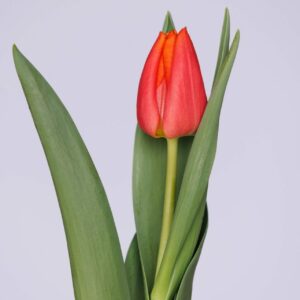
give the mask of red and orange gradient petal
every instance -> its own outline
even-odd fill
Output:
[[[172,67],[172,71],[168,87],[167,95],[164,107],[163,126],[164,133],[167,138],[172,138],[194,134],[198,127],[204,112],[207,102],[207,100],[204,85],[198,60],[193,44],[185,27],[178,34],[174,51]]]
[[[160,33],[147,58],[141,77],[139,85],[137,101],[137,113],[138,121],[139,125],[143,131],[152,136],[156,136],[156,132],[160,122],[160,118],[159,109],[156,98],[157,88],[157,76],[159,68],[161,58],[166,38],[166,33]]]
[[[175,138],[181,136],[185,136],[194,134],[198,127],[204,112],[207,102],[204,85],[198,60],[194,48],[193,44],[185,27],[177,34],[175,30],[168,33],[160,33],[154,45],[151,50],[144,67],[139,85],[137,107],[138,122],[142,130],[153,137],[158,137]]]

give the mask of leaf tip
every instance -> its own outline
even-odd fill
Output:
[[[234,39],[235,40],[236,40],[238,44],[240,40],[240,32],[239,28],[236,32]]]
[[[16,68],[18,64],[18,63],[23,60],[21,59],[25,57],[24,56],[21,52],[16,45],[17,44],[13,44],[12,49],[13,57]]]
[[[170,12],[171,11],[167,11],[167,12],[164,22],[163,26],[163,30],[162,31],[166,33],[167,33],[175,29],[175,27],[172,16]]]
[[[228,7],[225,8],[224,19],[224,24],[229,27],[230,25],[230,13]]]
[[[16,56],[16,54],[17,56],[20,52],[16,45],[17,44],[13,44],[12,49],[14,60]]]
[[[230,16],[229,9],[227,6],[225,9],[225,14],[228,18]]]

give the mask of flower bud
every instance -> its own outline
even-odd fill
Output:
[[[186,28],[184,28],[178,33],[174,30],[167,33],[161,32],[158,37],[147,58],[141,77],[139,85],[137,101],[137,116],[139,125],[142,130],[153,137],[177,138],[177,137],[193,135],[197,129],[199,125],[205,109],[207,101],[204,85],[198,60],[194,47]]]

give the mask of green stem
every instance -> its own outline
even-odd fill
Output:
[[[167,162],[166,181],[165,190],[164,205],[162,225],[159,248],[157,264],[156,269],[156,277],[159,270],[167,243],[172,223],[173,219],[174,212],[175,206],[175,193],[176,179],[177,159],[178,143],[178,139],[177,138],[173,139],[167,139]]]

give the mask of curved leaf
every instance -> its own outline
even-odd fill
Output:
[[[200,234],[199,237],[198,246],[194,255],[182,279],[177,295],[175,299],[178,300],[190,300],[192,296],[192,292],[193,280],[194,275],[197,265],[203,246],[207,231],[208,225],[208,214],[207,207],[206,207],[203,221]]]
[[[138,243],[142,262],[147,280],[147,284],[150,291],[155,277],[156,266],[161,228],[165,186],[166,166],[167,152],[165,139],[155,139],[143,133],[141,129],[137,126],[134,149],[133,178],[133,201]],[[183,175],[186,163],[190,150],[193,139],[193,137],[186,137],[179,140],[178,151],[176,194],[178,196]]]
[[[230,16],[229,11],[226,7],[225,11],[223,23],[221,36],[220,41],[218,56],[215,72],[213,83],[213,87],[214,87],[219,75],[221,74],[220,70],[227,56],[229,51],[230,31]]]
[[[177,290],[190,262],[197,248],[197,244],[199,244],[199,237],[201,237],[202,219],[203,214],[206,208],[206,204],[207,188],[203,197],[201,206],[199,212],[195,217],[192,227],[184,243],[184,245],[178,257],[173,271],[171,280],[169,286],[169,290],[168,288],[170,294],[167,295],[167,299],[171,298],[173,291]]]
[[[186,137],[181,137],[178,142],[178,153],[177,166],[176,183],[176,187],[175,198],[177,201],[179,194],[183,177],[186,165],[190,151],[194,138],[194,136],[190,136]]]
[[[144,268],[148,286],[151,290],[154,281],[156,264],[158,252],[162,219],[163,204],[165,184],[166,164],[166,141],[163,139],[155,139],[143,133],[141,129],[137,127],[136,132],[134,149],[133,172],[133,197],[134,211],[138,243],[142,262]]]
[[[204,222],[201,227],[200,237],[198,243],[198,247],[189,266],[186,271],[181,283],[176,299],[180,299],[184,300],[191,299],[192,291],[192,285],[194,273],[203,245],[207,229],[208,222],[207,207],[206,212],[204,218]],[[221,67],[228,54],[229,50],[230,30],[230,17],[228,9],[226,7],[225,11],[223,23],[218,56],[214,78],[213,84],[213,88],[220,74]],[[201,222],[201,219],[196,217],[197,223],[195,220],[191,231],[193,232],[200,225],[196,224]],[[179,256],[176,265],[174,269],[173,276],[177,273]],[[182,253],[188,253],[191,251],[185,250],[187,242],[186,241],[183,250],[182,248]],[[201,202],[206,203],[206,199]],[[184,265],[183,261],[182,266],[182,270]],[[204,197],[206,198],[207,191]],[[193,235],[190,232],[189,236]],[[200,215],[202,214],[200,210]]]
[[[240,36],[238,31],[233,41],[230,51],[221,68],[220,75],[212,92],[203,118],[195,136],[186,167],[175,212],[172,228],[160,269],[152,292],[152,300],[164,300],[168,292],[168,288],[177,258],[183,246],[188,233],[191,229],[195,215],[199,211],[211,171],[216,151],[218,129],[220,113],[225,92],[226,87],[236,55]]]
[[[37,130],[45,152],[55,187],[63,219],[70,259],[75,296],[76,300],[96,300],[103,299],[108,300],[125,299],[129,300],[130,296],[123,259],[117,234],[111,211],[103,187],[93,163],[76,127],[67,111],[54,91],[43,77],[14,45],[13,52],[16,69],[26,97]]]
[[[135,218],[137,232],[137,236],[142,264],[144,269],[148,287],[151,291],[154,282],[160,238],[165,187],[167,149],[165,139],[155,139],[145,134],[137,126],[134,151],[133,178],[133,198]],[[178,151],[176,186],[176,198],[177,200],[188,155],[193,141],[193,137],[184,137],[179,140]],[[171,15],[169,11],[164,19],[163,32],[168,32],[176,29]]]
[[[193,249],[194,241],[193,236],[197,236],[199,240],[199,232],[200,232],[200,240],[198,242],[198,248],[190,265],[193,264],[193,268],[190,267],[186,270],[184,278],[185,282],[181,282],[180,287],[179,293],[177,297],[184,299],[190,299],[192,292],[192,284],[194,271],[196,267],[204,241],[206,233],[207,227],[207,210],[204,219],[204,224],[201,226],[201,219],[196,216],[196,220],[193,225],[190,234],[189,232],[188,243],[186,241],[179,257],[177,261],[173,272],[170,290],[176,289],[176,285],[173,289],[172,286],[172,282],[178,282],[180,281],[173,278],[176,277],[180,277],[186,265],[184,259],[181,259],[182,256],[186,255],[186,261],[189,258],[188,253],[191,253],[191,251],[186,249],[190,243],[190,249]],[[221,67],[228,54],[229,50],[230,28],[230,17],[228,9],[226,7],[225,11],[223,23],[218,56],[215,73],[213,84],[214,86],[220,74]],[[206,198],[201,202],[206,204],[206,200],[207,190],[204,196]],[[202,215],[201,208],[200,210],[200,216]],[[177,267],[181,264],[181,268]],[[187,282],[189,278],[190,282]],[[201,228],[201,233],[200,230],[200,226]],[[203,204],[200,206],[204,206]]]
[[[131,295],[131,300],[146,300],[149,294],[148,290],[144,287],[144,283],[143,278],[144,276],[140,259],[140,255],[139,251],[138,246],[136,235],[135,235],[132,241],[128,250],[127,256],[125,261],[125,265],[127,274],[128,283]]]

